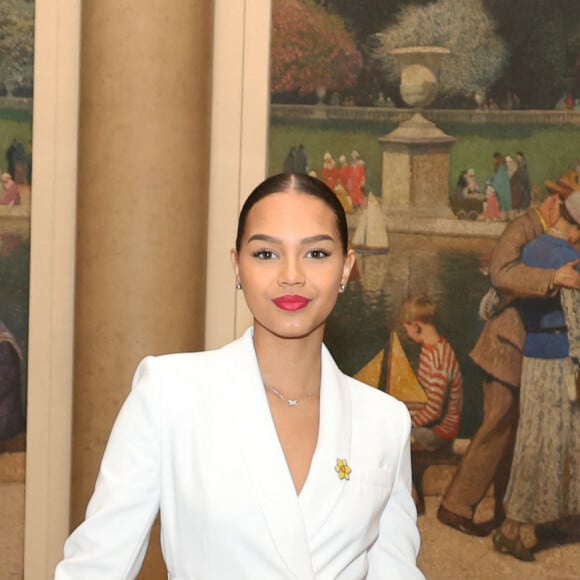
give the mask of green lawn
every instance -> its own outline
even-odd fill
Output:
[[[580,130],[574,127],[537,126],[455,123],[440,126],[443,130],[458,139],[451,151],[450,191],[462,169],[474,168],[478,181],[483,182],[493,176],[493,153],[497,151],[515,156],[516,151],[523,151],[527,157],[531,183],[544,191],[543,183],[547,179],[556,180],[566,171],[573,168],[576,160],[580,155]],[[309,156],[309,168],[320,173],[324,151],[330,151],[337,160],[341,152],[348,156],[353,149],[359,151],[367,166],[367,190],[379,194],[381,187],[381,162],[382,148],[377,138],[386,134],[396,127],[393,123],[362,122],[322,120],[316,121],[271,119],[269,140],[269,170],[271,174],[281,171],[284,159],[291,146],[303,143]]]
[[[21,142],[29,153],[32,147],[32,100],[28,108],[16,107],[5,107],[0,99],[0,170],[6,171],[6,164],[5,153],[8,147],[14,138]]]

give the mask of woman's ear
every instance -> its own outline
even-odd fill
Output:
[[[231,261],[237,283],[241,282],[240,281],[239,271],[238,256],[237,252],[235,248],[233,248],[230,253],[230,261]]]
[[[356,260],[356,255],[353,249],[349,249],[345,257],[342,276],[341,283],[346,285],[347,284],[353,267]]]

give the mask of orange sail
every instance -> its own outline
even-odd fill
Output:
[[[386,392],[398,399],[406,403],[427,403],[427,397],[419,382],[403,349],[399,338],[396,332],[392,330],[389,351],[388,368],[386,382]]]

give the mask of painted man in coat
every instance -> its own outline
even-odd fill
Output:
[[[0,441],[10,439],[25,429],[21,392],[21,369],[22,353],[13,335],[1,320],[0,323]]]
[[[483,419],[442,501],[437,517],[444,523],[472,535],[487,535],[492,530],[492,525],[478,525],[473,522],[474,512],[493,480],[496,500],[496,514],[494,524],[503,518],[503,497],[508,481],[518,419],[518,394],[526,333],[517,308],[510,303],[517,297],[546,297],[555,295],[558,286],[580,287],[580,277],[571,264],[556,270],[533,268],[520,263],[521,251],[525,245],[545,231],[557,218],[558,195],[550,195],[539,208],[534,208],[508,225],[497,243],[490,266],[491,281],[499,296],[499,303],[494,307],[495,313],[487,321],[477,342],[470,355],[474,362],[487,373],[483,388]]]
[[[137,370],[132,391],[121,411],[108,443],[94,494],[87,510],[87,518],[65,543],[65,558],[57,567],[55,580],[134,579],[143,560],[152,523],[160,510],[163,553],[170,580],[258,579],[279,580],[350,579],[385,580],[419,580],[424,577],[415,565],[419,544],[415,508],[411,497],[410,442],[410,417],[402,403],[341,373],[326,348],[322,347],[320,422],[317,444],[305,485],[297,495],[274,425],[249,329],[240,339],[215,351],[145,358]]]

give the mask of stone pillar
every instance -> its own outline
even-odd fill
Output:
[[[386,214],[400,213],[414,217],[447,217],[452,216],[448,201],[449,193],[450,149],[456,140],[439,129],[421,115],[417,114],[386,136],[379,138],[383,148],[382,169],[382,203]]]
[[[95,481],[104,446],[117,413],[128,392],[135,365],[144,355],[203,348],[204,328],[210,128],[213,3],[203,0],[87,0],[83,1],[82,27],[75,325],[75,353],[71,511],[71,528],[81,521]],[[154,558],[149,557],[140,578],[165,577],[158,547],[153,548]]]

